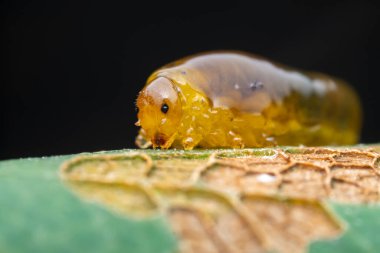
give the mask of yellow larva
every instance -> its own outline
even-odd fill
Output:
[[[350,87],[342,81],[323,74],[300,72],[245,53],[229,52],[211,52],[188,57],[158,69],[148,79],[147,83],[137,98],[138,118],[136,125],[141,126],[140,132],[136,142],[140,147],[151,145],[165,149],[171,147],[189,149],[196,147],[213,148],[263,147],[278,145],[345,145],[357,142],[361,123],[361,111],[359,99]]]

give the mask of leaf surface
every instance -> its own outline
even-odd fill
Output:
[[[379,231],[378,203],[380,199],[379,162],[379,146],[356,146],[337,148],[302,148],[288,147],[272,149],[170,151],[144,150],[127,150],[71,156],[5,161],[0,163],[0,202],[2,206],[0,210],[0,229],[0,252],[24,252],[32,249],[41,252],[74,252],[83,251],[106,252],[306,252],[373,252],[379,246],[373,239]]]
[[[0,252],[82,252],[129,252],[133,253],[140,252],[148,253],[155,252],[173,252],[176,247],[175,239],[163,218],[158,215],[145,220],[139,220],[123,217],[104,208],[79,199],[67,188],[59,177],[59,167],[61,163],[70,157],[51,157],[47,158],[14,160],[0,162]]]

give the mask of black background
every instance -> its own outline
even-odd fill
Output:
[[[378,111],[380,107],[379,86],[379,41],[376,37],[379,32],[379,5],[368,1],[309,2],[305,1],[251,1],[249,5],[234,1],[227,4],[217,2],[210,6],[198,5],[191,1],[178,1],[174,4],[163,6],[161,0],[153,4],[143,1],[137,7],[135,1],[121,1],[117,3],[109,1],[2,1],[2,75],[0,95],[0,159],[128,148],[134,147],[134,138],[138,129],[132,124],[136,121],[134,101],[149,74],[160,66],[184,56],[206,50],[233,49],[248,51],[297,68],[324,72],[344,79],[351,83],[363,98],[364,120],[362,142],[380,142]]]

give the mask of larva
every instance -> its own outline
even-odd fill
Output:
[[[361,124],[361,110],[359,98],[353,90],[343,81],[318,73],[301,72],[246,53],[236,52],[210,52],[184,58],[159,69],[149,77],[146,84],[138,96],[136,104],[139,110],[137,125],[141,127],[136,143],[141,147],[152,145],[166,149],[171,147],[189,149],[196,147],[211,148],[227,148],[262,147],[280,145],[305,145],[309,146],[326,145],[348,145],[358,141]]]

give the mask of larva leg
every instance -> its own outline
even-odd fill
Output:
[[[135,140],[135,144],[140,148],[144,148],[142,149],[148,148],[152,146],[152,142],[146,138],[146,136],[145,131],[141,128],[140,127],[139,133]]]
[[[182,140],[182,145],[185,150],[191,150],[199,144],[202,139],[202,136],[198,134],[197,134],[193,131],[188,131],[188,132],[184,137]]]
[[[200,141],[200,138],[194,135],[188,135],[190,136],[185,136],[182,141],[182,145],[185,150],[191,150],[195,147],[197,146]]]
[[[243,140],[241,136],[237,134],[232,131],[229,131],[228,133],[228,137],[230,140],[230,141],[232,148],[244,148],[244,144]]]

